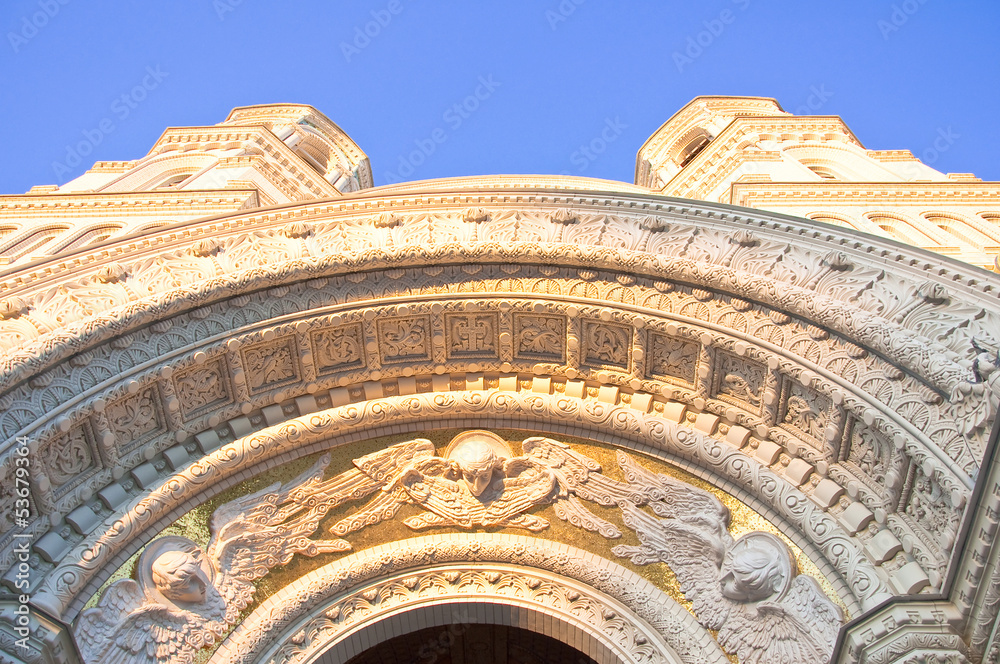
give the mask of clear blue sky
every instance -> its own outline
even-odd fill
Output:
[[[792,112],[812,102],[818,114],[840,114],[868,148],[909,149],[943,172],[973,172],[984,179],[1000,181],[1000,131],[995,127],[1000,103],[1000,4],[994,0],[703,1],[487,0],[466,3],[423,0],[298,1],[236,0],[106,1],[84,0],[5,0],[0,8],[3,41],[0,45],[0,193],[22,193],[35,184],[64,183],[97,161],[141,158],[167,126],[218,124],[234,106],[278,102],[311,103],[341,126],[370,157],[377,185],[399,176],[400,160],[433,136],[445,138],[404,180],[491,173],[570,173],[632,182],[636,150],[655,129],[694,96],[709,94],[770,96]],[[577,150],[611,126],[614,139],[602,154],[584,158]],[[76,167],[67,150],[87,140],[94,148]],[[452,106],[464,103],[475,110],[458,114]]]

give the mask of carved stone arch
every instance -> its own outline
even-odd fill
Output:
[[[652,583],[614,563],[569,545],[510,535],[473,534],[417,537],[360,551],[304,576],[261,605],[230,634],[209,661],[215,663],[253,664],[265,662],[345,661],[363,649],[407,632],[456,622],[505,624],[524,627],[583,650],[599,662],[662,662],[666,664],[725,663],[727,659],[712,637],[688,612]]]
[[[682,459],[718,488],[736,491],[789,529],[828,570],[852,611],[868,609],[884,597],[940,588],[951,564],[943,539],[961,518],[983,453],[984,429],[992,419],[993,397],[970,380],[971,336],[997,328],[981,274],[845,230],[837,239],[828,226],[793,218],[681,201],[667,209],[645,194],[569,196],[558,190],[542,204],[514,205],[509,192],[457,196],[442,203],[415,202],[405,188],[366,205],[334,201],[237,214],[150,233],[141,263],[128,257],[128,238],[79,254],[73,265],[26,267],[0,309],[3,333],[35,325],[35,334],[12,337],[0,368],[6,455],[19,434],[35,437],[34,521],[21,530],[3,523],[3,557],[9,566],[13,535],[29,537],[46,556],[32,601],[69,620],[129,548],[155,537],[158,517],[170,518],[202,499],[173,480],[174,471],[201,473],[239,444],[267,436],[236,429],[242,418],[298,431],[296,420],[329,416],[360,436],[387,426],[386,411],[416,402],[438,421],[478,422],[644,444]],[[137,524],[73,526],[82,511],[100,509],[97,494],[142,477],[139,502],[165,491],[174,503],[141,505]],[[383,352],[380,324],[425,316],[431,340],[421,352]],[[322,367],[313,332],[359,330],[357,360]],[[527,315],[551,320],[560,343],[543,352],[513,347]],[[900,463],[875,477],[859,477],[872,462],[849,451],[867,437]],[[199,404],[181,394],[184,380],[211,368],[218,380]],[[267,375],[246,370],[266,350],[279,350],[290,368]],[[352,249],[347,229],[359,236],[378,232],[390,237],[380,248]],[[487,223],[513,240],[455,242]],[[448,325],[460,317],[471,344],[449,345]],[[541,228],[529,243],[517,240],[522,218]],[[614,209],[625,204],[651,212],[639,221]],[[136,429],[114,426],[136,411],[146,414]],[[949,523],[922,517],[929,502]],[[149,297],[130,288],[141,272]],[[540,238],[573,237],[576,244],[543,243]],[[835,368],[847,363],[854,367],[848,379]],[[655,253],[622,248],[655,246]],[[676,351],[676,365],[660,360]]]

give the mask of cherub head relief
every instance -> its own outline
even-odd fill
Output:
[[[723,595],[732,600],[742,602],[755,602],[762,601],[785,591],[794,574],[793,563],[787,546],[776,537],[765,533],[756,532],[744,536],[734,544],[727,554],[721,568],[722,576],[720,580]]]
[[[206,601],[208,581],[202,570],[199,556],[186,551],[168,550],[155,559],[150,568],[154,585],[161,594],[168,599],[176,602],[191,603],[202,603]]]
[[[473,496],[480,496],[491,485],[494,473],[502,465],[493,448],[488,442],[481,440],[468,440],[455,448],[451,457],[457,464],[462,473],[462,477]]]

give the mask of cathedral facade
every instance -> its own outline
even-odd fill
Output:
[[[367,156],[339,127],[309,105],[238,107],[219,126],[168,128],[143,159],[98,163],[77,180],[0,199],[0,662],[483,662],[996,662],[1000,597],[1000,466],[994,422],[1000,394],[1000,184],[936,171],[905,150],[867,150],[840,118],[791,116],[770,98],[698,97],[674,115],[638,151],[635,184],[564,176],[483,176],[374,186]]]

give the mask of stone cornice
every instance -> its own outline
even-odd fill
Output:
[[[90,215],[103,217],[110,213],[118,215],[140,214],[146,216],[153,212],[158,215],[169,214],[174,210],[180,211],[193,210],[204,212],[204,216],[238,210],[256,193],[254,189],[225,189],[221,190],[185,190],[114,193],[77,193],[34,195],[30,194],[0,196],[0,218],[22,219],[37,216],[65,216],[77,218]],[[184,216],[191,216],[190,211]]]
[[[941,204],[966,206],[976,204],[995,205],[1000,204],[1000,183],[994,182],[976,183],[946,181],[942,182],[896,182],[892,183],[838,182],[807,183],[787,182],[773,182],[748,184],[736,182],[732,186],[733,205],[748,206],[769,206],[800,202],[817,208],[826,202],[837,206],[850,205],[854,203],[870,206],[879,205]]]

